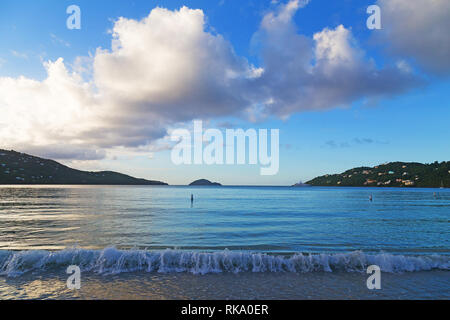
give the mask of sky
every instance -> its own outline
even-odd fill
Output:
[[[351,168],[395,161],[420,162],[448,161],[450,157],[449,138],[450,102],[450,2],[446,0],[321,0],[249,1],[245,0],[161,1],[1,0],[0,8],[0,148],[11,149],[53,159],[82,170],[113,170],[143,178],[165,181],[170,184],[186,184],[202,177],[229,185],[289,185],[328,173],[339,173]],[[169,139],[172,131],[179,128],[192,128],[193,120],[202,120],[205,128],[230,129],[280,129],[279,171],[276,175],[262,176],[259,165],[176,165],[170,160],[174,142]],[[81,29],[68,29],[66,8],[76,4],[81,10]],[[381,29],[369,29],[366,23],[370,4],[380,6]]]

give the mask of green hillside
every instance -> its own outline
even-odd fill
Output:
[[[385,187],[431,187],[435,188],[442,187],[450,188],[450,161],[446,162],[436,162],[429,164],[398,162],[388,163],[373,167],[360,167],[348,170],[340,174],[327,175],[321,176],[306,183],[313,186],[354,186]]]
[[[0,149],[0,184],[79,184],[102,185],[164,185],[167,183],[136,178],[115,172],[108,171],[96,172],[90,172],[82,171],[70,168],[52,160],[44,159],[26,154],[13,151],[8,151]]]

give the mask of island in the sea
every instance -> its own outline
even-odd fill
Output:
[[[38,184],[43,185],[54,185],[58,184],[65,185],[156,185],[167,185],[167,183],[156,181],[136,178],[123,174],[111,171],[91,172],[83,171],[70,168],[55,161],[41,158],[23,153],[13,151],[9,151],[0,149],[0,184],[13,184],[34,185]]]
[[[221,186],[221,184],[216,182],[212,182],[206,179],[199,179],[189,184],[189,186]]]
[[[296,182],[293,186],[292,184],[292,187],[308,187],[311,185],[306,184],[301,181],[297,183]]]
[[[307,182],[308,185],[315,186],[349,186],[362,187],[366,186],[373,187],[416,187],[431,188],[450,187],[450,161],[436,162],[428,164],[401,162],[394,162],[382,164],[374,167],[360,167],[348,170],[340,174],[329,174],[315,178]]]

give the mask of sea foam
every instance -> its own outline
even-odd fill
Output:
[[[54,252],[42,250],[18,251],[0,251],[0,276],[16,277],[28,272],[41,272],[55,270],[72,265],[77,265],[85,272],[92,272],[100,274],[117,274],[125,272],[151,272],[167,273],[182,272],[195,274],[257,272],[291,272],[296,273],[319,272],[365,272],[369,265],[378,265],[383,272],[396,273],[433,270],[450,270],[450,256],[440,255],[415,256],[395,255],[387,253],[369,254],[358,251],[347,253],[321,254],[311,254],[297,253],[290,255],[276,255],[225,250],[214,252],[205,252],[174,250],[169,249],[160,251],[148,250],[119,250],[115,248],[108,248],[101,250],[91,250],[74,248]]]

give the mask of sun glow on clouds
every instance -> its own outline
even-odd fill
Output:
[[[151,152],[155,147],[155,142],[165,137],[169,127],[196,119],[209,119],[231,116],[241,117],[251,121],[270,116],[288,117],[293,113],[305,110],[321,110],[349,104],[360,97],[378,97],[400,93],[416,85],[418,81],[404,62],[378,69],[358,46],[350,30],[341,25],[333,29],[323,29],[310,38],[297,32],[292,16],[308,2],[293,0],[264,15],[259,29],[255,34],[255,40],[261,49],[262,66],[253,66],[244,58],[236,55],[231,44],[221,36],[206,31],[204,11],[184,7],[174,11],[156,7],[142,20],[119,18],[113,26],[111,49],[98,49],[93,57],[79,57],[72,71],[68,69],[62,58],[45,63],[47,78],[41,81],[24,78],[0,78],[0,145],[46,156],[54,155],[56,159],[75,159],[80,160],[101,159],[116,148]],[[89,70],[89,80],[83,80],[83,72]]]

